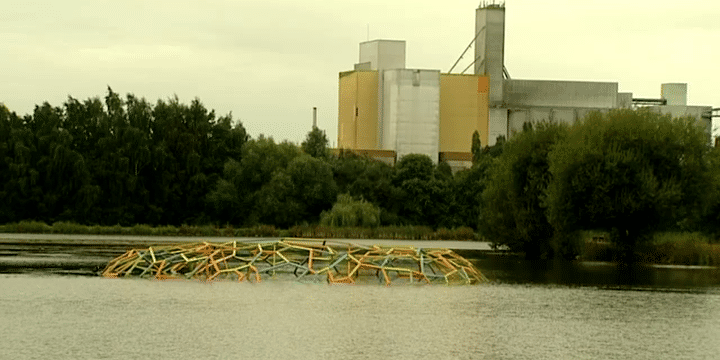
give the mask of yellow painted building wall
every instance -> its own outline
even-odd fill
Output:
[[[355,107],[357,95],[356,91],[357,87],[357,73],[353,72],[344,72],[339,74],[338,115],[338,138],[337,147],[340,149],[350,149],[354,148],[355,142],[355,127],[354,123],[355,119]]]
[[[489,85],[488,76],[452,74],[440,74],[440,152],[471,152],[472,135],[475,130],[479,131],[481,142],[484,147],[488,144],[488,99]]]
[[[378,71],[347,71],[339,74],[339,103],[338,126],[338,148],[345,149],[379,149],[377,140],[378,126]]]

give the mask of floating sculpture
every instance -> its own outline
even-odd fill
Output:
[[[313,240],[286,239],[275,242],[251,243],[234,241],[225,243],[191,243],[131,250],[111,261],[101,275],[107,277],[122,277],[135,276],[159,279],[198,279],[208,281],[223,279],[260,282],[263,277],[291,274],[298,279],[312,276],[325,278],[330,283],[354,283],[369,276],[377,277],[382,284],[389,285],[394,281],[454,284],[476,284],[487,280],[469,261],[447,249],[425,249],[406,246],[363,246],[355,244]]]

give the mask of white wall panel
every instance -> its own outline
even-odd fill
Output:
[[[489,108],[488,141],[488,145],[491,146],[495,144],[498,136],[504,136],[508,139],[508,109],[500,108]]]
[[[666,105],[673,106],[687,106],[687,83],[666,83],[661,85],[661,98],[668,100]]]
[[[510,130],[510,135],[522,131],[524,123],[528,121],[528,116],[529,110],[521,109],[523,110],[517,110],[513,109],[508,111],[508,127]]]
[[[375,40],[360,43],[359,64],[369,63],[372,70],[400,69],[405,68],[405,51],[406,45],[405,41],[399,40]]]
[[[505,80],[504,93],[504,103],[511,107],[515,106],[530,107],[564,107],[579,108],[583,107],[592,108],[615,108],[618,100],[618,84],[609,82],[552,81],[537,80]]]
[[[569,125],[575,123],[576,119],[575,109],[553,109],[551,117],[554,122],[560,123],[564,123]]]
[[[396,150],[398,159],[407,154],[416,153],[428,155],[434,162],[438,162],[439,142],[439,112],[440,72],[435,70],[421,70],[404,69],[400,70],[384,70],[384,111],[383,122],[384,134],[383,149]]]

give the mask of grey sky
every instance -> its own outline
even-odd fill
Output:
[[[119,94],[132,93],[153,102],[176,95],[185,103],[196,97],[220,116],[232,112],[255,138],[259,133],[300,143],[311,126],[312,106],[318,106],[318,126],[326,131],[332,145],[337,139],[338,72],[352,69],[358,57],[358,43],[370,39],[381,38],[407,40],[407,67],[448,70],[474,35],[474,16],[479,0],[398,0],[232,1],[138,0],[104,1],[63,0],[57,1],[3,0],[0,6],[0,101],[19,114],[31,113],[34,105],[47,101],[58,107],[70,96],[80,99],[104,95],[109,84]],[[631,91],[638,97],[659,97],[661,82],[688,82],[688,104],[720,106],[720,56],[720,1],[589,0],[577,1],[506,0],[506,45],[505,64],[514,79],[597,80],[619,82],[620,91]],[[466,55],[457,67],[461,70],[471,62],[473,55]]]

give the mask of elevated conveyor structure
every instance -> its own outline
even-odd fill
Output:
[[[476,284],[488,281],[471,262],[448,249],[426,249],[407,246],[365,246],[349,243],[299,239],[285,239],[275,242],[253,243],[243,242],[211,243],[207,242],[180,244],[131,250],[111,261],[102,273],[104,277],[112,278],[123,277],[142,277],[162,280],[175,279],[195,279],[204,281],[227,280],[258,282],[268,278],[289,276],[296,279],[321,279],[331,283],[377,282],[387,285],[394,283]]]

